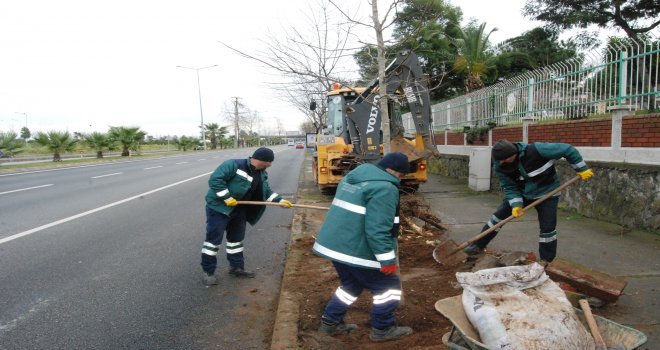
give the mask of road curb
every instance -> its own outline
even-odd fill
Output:
[[[302,220],[303,214],[294,214],[291,227],[292,232],[290,241],[287,249],[286,262],[283,274],[278,305],[270,348],[273,350],[294,349],[298,347],[298,343],[297,339],[299,315],[298,304],[298,295],[294,292],[288,290],[288,282],[299,263],[301,259],[301,254],[294,252],[291,248],[302,227]]]
[[[271,345],[270,349],[275,350],[295,349],[299,348],[298,344],[299,302],[300,295],[296,292],[288,289],[289,278],[290,280],[304,257],[302,253],[292,250],[292,246],[296,240],[304,235],[303,225],[304,213],[304,209],[295,211],[292,219],[291,230],[291,235],[287,249],[286,260],[283,276],[280,289],[280,294],[271,341]],[[296,201],[302,197],[299,194],[307,179],[306,170],[311,168],[311,156],[307,153],[302,165],[299,176],[299,184],[296,196]]]

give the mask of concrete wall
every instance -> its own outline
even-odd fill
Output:
[[[660,234],[660,165],[640,165],[634,164],[591,161],[587,159],[588,163],[597,175],[587,182],[579,181],[562,192],[560,203],[561,208],[571,209],[584,216],[618,224],[628,228],[646,230]],[[468,174],[469,155],[444,155],[439,159],[429,161],[429,172],[461,179],[465,179],[467,184]],[[559,161],[555,163],[563,183],[568,180],[576,174],[565,161]],[[492,173],[491,182],[491,191],[501,193],[498,179]]]

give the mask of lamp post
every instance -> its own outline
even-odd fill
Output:
[[[25,119],[25,127],[27,130],[28,126],[28,117],[27,113],[19,112],[15,112],[16,114],[20,114],[24,115]],[[25,139],[26,144],[27,143],[27,139]]]
[[[203,149],[205,150],[207,149],[205,139],[203,116],[202,106],[201,91],[199,73],[200,69],[201,70],[218,66],[217,63],[216,65],[206,66],[207,67],[196,68],[180,66],[176,66],[177,68],[181,68],[193,70],[195,71],[197,76],[198,90],[199,101],[200,113],[200,117],[201,123],[200,127],[201,131],[201,138],[203,145]]]

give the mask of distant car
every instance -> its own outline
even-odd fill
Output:
[[[287,144],[289,145],[287,146],[294,146],[294,140],[288,140]]]
[[[297,142],[295,147],[297,148],[295,149],[303,149],[305,148],[304,143],[300,142]]]

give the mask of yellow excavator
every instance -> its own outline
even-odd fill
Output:
[[[359,165],[367,162],[376,163],[381,159],[383,150],[381,123],[379,80],[374,78],[366,87],[348,88],[335,84],[332,91],[327,92],[327,124],[317,136],[313,165],[313,174],[316,184],[323,193],[333,193],[343,176]],[[389,97],[388,102],[388,110],[390,118],[391,152],[401,152],[407,155],[413,171],[402,179],[402,187],[416,191],[420,184],[427,181],[427,158],[438,155],[431,128],[431,108],[427,83],[416,55],[410,51],[399,52],[386,69],[386,93]],[[412,116],[416,132],[413,137],[405,137],[401,114],[401,107],[405,102]],[[315,108],[313,103],[310,108]]]

